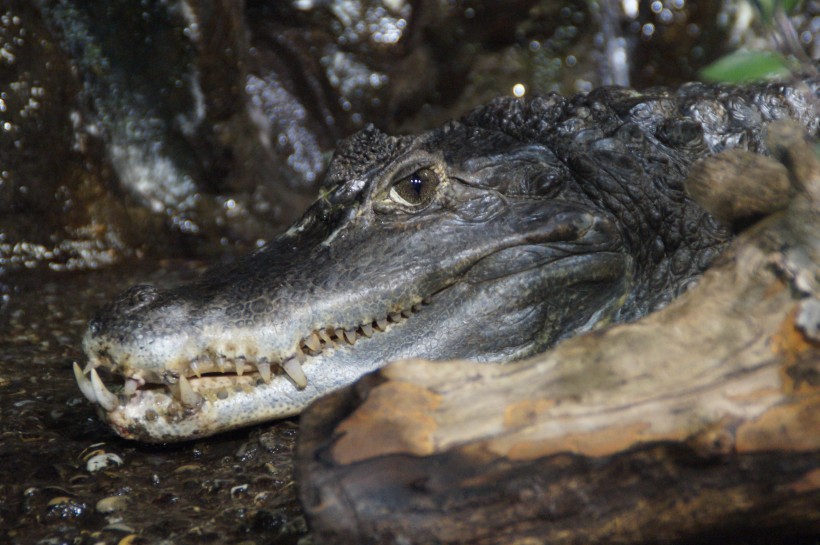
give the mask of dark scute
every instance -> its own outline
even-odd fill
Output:
[[[380,131],[374,125],[369,125],[357,133],[339,143],[323,184],[323,189],[330,190],[351,180],[361,177],[376,165],[387,163],[396,152],[398,147],[398,139],[391,137]]]
[[[702,153],[706,151],[706,145],[703,139],[703,132],[701,126],[698,122],[684,118],[666,119],[658,128],[656,136],[660,141],[670,147],[685,149],[694,152],[700,151]]]
[[[733,125],[741,127],[758,126],[762,123],[760,112],[752,107],[742,96],[736,95],[730,95],[725,102],[726,106],[732,119]]]
[[[549,133],[565,114],[567,99],[559,94],[549,94],[542,96],[538,96],[522,99],[506,97],[495,99],[488,104],[478,108],[467,114],[460,122],[467,126],[474,127],[501,132],[523,141],[543,141],[543,137]]]
[[[684,110],[688,116],[699,122],[708,133],[717,134],[728,132],[729,126],[729,114],[721,103],[714,99],[704,98],[692,102],[685,106]]]

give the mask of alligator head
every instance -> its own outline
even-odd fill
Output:
[[[681,183],[693,159],[710,151],[698,124],[684,117],[671,117],[660,98],[655,106],[663,123],[647,115],[647,97],[609,90],[618,96],[595,94],[570,102],[555,96],[526,102],[506,100],[422,136],[390,137],[370,127],[343,143],[332,161],[319,198],[296,224],[259,250],[230,265],[213,268],[192,284],[162,291],[144,285],[130,289],[92,319],[83,343],[90,365],[74,370],[81,389],[120,436],[155,442],[186,439],[298,413],[313,399],[393,360],[411,357],[503,362],[526,357],[567,337],[607,322],[632,319],[664,303],[705,268],[728,235],[682,193]],[[122,377],[113,393],[100,379],[99,367]],[[526,131],[515,129],[534,117],[541,120]]]

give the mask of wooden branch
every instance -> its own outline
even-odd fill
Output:
[[[768,185],[766,191],[793,196],[773,208],[786,207],[748,229],[690,293],[639,322],[601,330],[564,342],[550,352],[525,362],[501,366],[417,361],[398,362],[317,403],[303,416],[297,468],[303,502],[317,541],[332,543],[470,543],[474,544],[655,543],[707,538],[711,542],[762,538],[768,532],[783,541],[796,536],[820,535],[820,333],[820,168],[810,145],[792,127],[773,127],[792,187]],[[722,187],[711,204],[701,176],[699,196],[728,219],[749,217],[749,211],[727,205],[725,188],[733,183],[724,163],[711,178]]]

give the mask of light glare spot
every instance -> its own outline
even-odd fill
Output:
[[[633,19],[637,17],[639,12],[639,4],[637,0],[623,0],[622,4],[623,8],[625,14],[628,18]]]
[[[518,83],[513,86],[512,91],[514,96],[518,98],[522,97],[526,94],[526,89],[524,85],[520,83]]]

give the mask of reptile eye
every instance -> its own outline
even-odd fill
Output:
[[[431,201],[435,194],[436,189],[439,183],[439,177],[432,169],[424,168],[415,172],[409,176],[401,179],[394,183],[389,192],[389,197],[395,202],[402,205],[416,207],[427,204]]]

